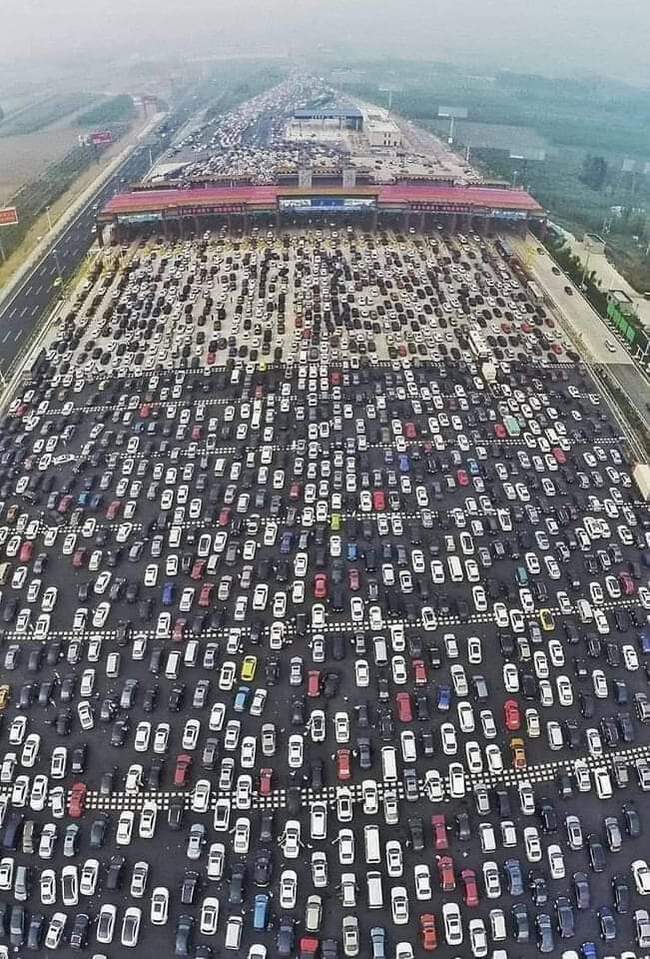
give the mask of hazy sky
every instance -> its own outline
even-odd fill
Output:
[[[73,0],[0,0],[0,63],[18,59],[41,63],[47,58],[108,51],[119,45],[126,52],[147,57],[176,52],[216,53],[239,43],[262,43],[295,53],[322,45],[346,53],[356,48],[360,56],[385,53],[423,58],[457,60],[565,75],[588,71],[650,82],[650,61],[647,55],[650,38],[650,4],[645,0],[493,0],[257,0]]]

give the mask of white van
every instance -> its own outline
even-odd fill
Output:
[[[578,599],[576,602],[576,609],[581,623],[585,624],[593,621],[593,611],[590,603],[585,599]]]
[[[242,936],[243,918],[240,916],[234,916],[232,915],[228,917],[226,928],[224,945],[225,949],[235,951],[239,950]]]
[[[383,908],[384,903],[383,898],[383,893],[381,873],[378,871],[370,871],[366,874],[368,897],[368,905],[370,909],[378,909]]]
[[[507,931],[504,913],[502,909],[496,908],[489,911],[490,928],[493,941],[501,941],[507,939]]]
[[[460,558],[456,556],[448,556],[447,561],[451,579],[454,582],[458,583],[463,581],[464,577],[463,567]]]
[[[170,680],[174,680],[178,679],[180,665],[181,663],[181,654],[180,650],[171,650],[168,656],[165,666],[165,677]]]
[[[374,637],[373,641],[374,657],[376,665],[381,666],[387,665],[388,661],[387,645],[386,640],[383,636]]]
[[[383,746],[381,749],[382,771],[384,781],[397,781],[398,776],[397,771],[396,749],[392,746]]]
[[[377,864],[381,862],[381,852],[379,827],[375,825],[365,825],[364,830],[365,860],[369,864]]]

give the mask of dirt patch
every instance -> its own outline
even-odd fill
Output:
[[[74,125],[61,128],[57,127],[27,135],[4,137],[0,138],[0,203],[8,200],[15,191],[26,182],[36,179],[49,164],[64,157],[78,142],[79,128]]]

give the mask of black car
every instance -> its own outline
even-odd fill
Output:
[[[112,890],[118,889],[120,886],[125,864],[125,858],[120,855],[113,855],[110,859],[106,882],[106,888]]]
[[[90,924],[90,920],[88,915],[83,913],[78,913],[75,918],[72,930],[70,934],[69,942],[71,949],[80,950],[86,947],[88,937],[88,932]]]
[[[604,872],[607,860],[604,847],[599,837],[594,834],[589,834],[586,840],[590,864],[594,872]]]
[[[515,903],[512,907],[511,914],[512,920],[513,936],[516,942],[521,943],[527,943],[530,939],[530,924],[528,914],[526,907],[523,903]]]
[[[630,903],[630,887],[627,877],[617,874],[613,876],[611,882],[615,910],[620,914],[625,914],[629,911]]]
[[[174,950],[174,955],[184,957],[189,956],[191,951],[192,935],[195,921],[193,917],[189,915],[180,915],[177,921]]]
[[[523,895],[524,887],[522,869],[519,859],[507,859],[503,865],[507,888],[510,895],[515,896],[519,896]]]
[[[101,848],[104,844],[106,833],[108,826],[109,818],[107,814],[102,813],[95,818],[91,826],[89,843],[91,848]]]
[[[408,819],[408,825],[411,843],[412,851],[422,851],[424,848],[424,833],[423,822],[420,817],[413,817]]]
[[[537,936],[537,942],[538,948],[541,953],[548,953],[553,952],[555,947],[553,935],[553,930],[550,915],[542,913],[537,915],[535,921]]]
[[[253,875],[255,885],[262,887],[268,886],[270,882],[272,869],[272,860],[271,851],[267,848],[259,848],[255,855]]]
[[[235,863],[232,867],[229,888],[228,901],[230,905],[240,905],[244,900],[244,886],[246,871],[244,863]]]
[[[557,928],[560,938],[569,938],[575,935],[575,916],[573,908],[569,899],[565,895],[557,898],[555,905],[557,922]]]
[[[535,906],[543,906],[548,900],[548,886],[546,877],[542,874],[531,871],[528,878],[528,883],[531,897]]]
[[[198,873],[190,870],[186,870],[181,885],[181,903],[185,905],[189,904],[193,904],[197,893],[200,878]]]
[[[574,872],[572,879],[573,890],[577,908],[582,911],[590,908],[591,904],[591,893],[588,875],[583,872]]]
[[[293,955],[295,944],[295,930],[294,932],[295,919],[290,916],[283,916],[280,918],[276,941],[277,954],[282,957],[288,957]]]

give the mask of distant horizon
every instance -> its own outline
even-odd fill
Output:
[[[553,77],[601,76],[643,87],[650,85],[650,65],[646,54],[650,39],[650,7],[639,0],[620,0],[615,9],[594,5],[592,0],[548,0],[542,8],[531,0],[465,0],[461,21],[455,0],[436,0],[435,6],[419,0],[343,0],[305,0],[297,7],[283,0],[241,0],[231,6],[220,0],[95,0],[91,6],[81,0],[60,0],[52,9],[40,0],[23,0],[16,8],[3,11],[0,56],[3,72],[15,67],[39,74],[77,60],[80,65],[102,58],[122,62],[131,58],[201,57],[215,53],[215,46],[224,51],[260,49],[281,54],[319,56],[319,51],[332,50],[336,58],[388,58],[461,63],[469,69],[495,71],[502,69]]]

